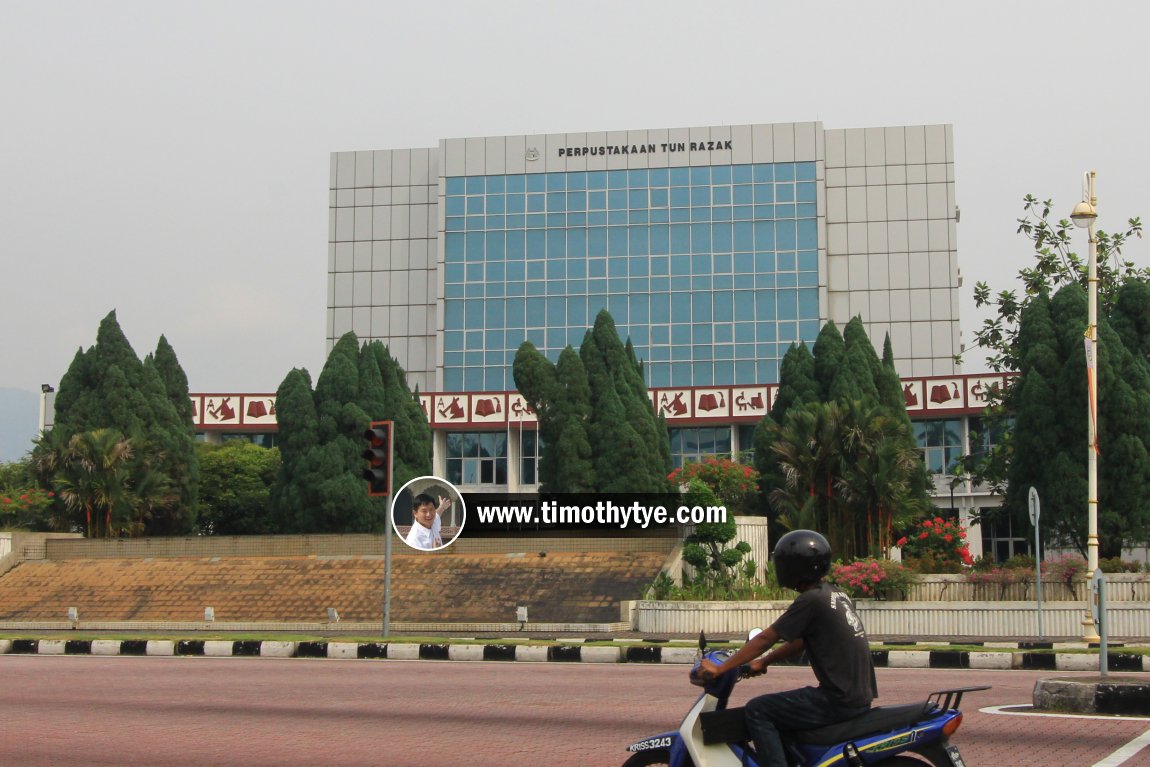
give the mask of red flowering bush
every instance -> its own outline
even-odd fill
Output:
[[[34,487],[7,490],[0,493],[0,528],[32,528],[43,523],[47,509],[52,505],[55,493]]]
[[[668,474],[668,479],[677,486],[687,486],[696,478],[708,486],[726,507],[731,514],[744,514],[750,512],[758,487],[759,473],[750,466],[738,463],[728,458],[709,457],[699,462],[689,462]]]
[[[914,580],[914,575],[909,569],[897,563],[886,560],[862,559],[846,564],[839,562],[834,563],[826,580],[842,589],[852,597],[874,597],[882,595],[905,595]]]
[[[923,520],[894,544],[901,548],[905,560],[923,560],[948,568],[970,566],[973,562],[966,539],[968,535],[959,522],[937,517]]]

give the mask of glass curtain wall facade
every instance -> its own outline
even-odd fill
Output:
[[[567,344],[577,348],[601,308],[609,310],[622,337],[630,338],[647,369],[649,387],[750,384],[777,380],[779,361],[794,341],[813,342],[820,328],[816,163],[797,162],[453,177],[445,178],[444,287],[444,389],[454,391],[501,391],[515,389],[511,368],[516,350],[525,338],[554,361]]]

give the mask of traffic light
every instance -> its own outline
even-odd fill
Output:
[[[362,454],[368,462],[368,466],[363,472],[363,476],[369,483],[368,496],[387,496],[391,495],[390,477],[392,446],[392,421],[372,421],[369,427],[363,434],[369,445]]]

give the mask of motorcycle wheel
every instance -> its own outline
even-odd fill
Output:
[[[635,753],[624,762],[622,767],[668,767],[670,764],[670,750],[665,748],[660,749],[654,749]]]

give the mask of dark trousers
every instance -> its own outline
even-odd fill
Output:
[[[812,729],[846,720],[860,715],[868,710],[870,706],[854,707],[842,707],[831,703],[821,689],[814,687],[805,688],[764,695],[751,699],[745,706],[746,723],[756,748],[758,761],[761,767],[787,767],[787,762],[779,732]]]

